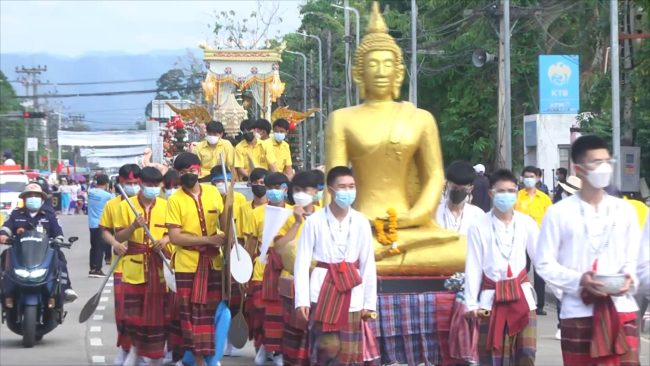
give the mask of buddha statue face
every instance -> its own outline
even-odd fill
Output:
[[[403,72],[399,73],[394,53],[387,50],[374,50],[367,53],[364,58],[364,67],[362,71],[365,99],[372,100],[392,100],[394,97],[396,85],[398,93],[403,77]]]

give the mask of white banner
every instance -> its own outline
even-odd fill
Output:
[[[58,130],[58,137],[59,145],[66,146],[102,147],[130,146],[139,145],[150,145],[152,138],[151,133],[146,131],[96,131],[86,132],[66,131]]]
[[[264,222],[262,237],[262,244],[260,250],[260,260],[262,263],[266,263],[266,255],[270,246],[279,230],[285,223],[288,218],[293,212],[292,210],[284,208],[272,206],[267,204],[265,207]]]
[[[28,137],[27,140],[27,151],[30,152],[34,152],[38,151],[38,138]]]
[[[83,157],[115,157],[130,156],[143,155],[144,151],[148,146],[146,145],[140,145],[136,146],[127,147],[109,148],[85,148],[87,147],[80,148],[80,155]]]
[[[120,167],[125,164],[138,164],[137,156],[132,156],[128,157],[91,157],[87,158],[88,163],[92,163],[97,164],[101,168],[116,168]]]

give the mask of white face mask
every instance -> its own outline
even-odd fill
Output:
[[[219,136],[206,135],[206,139],[208,143],[208,144],[213,145],[217,144],[219,140]]]
[[[586,170],[586,178],[591,185],[595,188],[601,189],[606,187],[610,184],[611,176],[613,172],[613,169],[610,163],[601,163],[596,169],[592,170]]]
[[[302,207],[304,207],[308,205],[313,203],[313,196],[305,192],[298,192],[293,194],[293,199],[296,205]]]

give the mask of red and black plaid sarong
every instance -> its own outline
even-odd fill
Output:
[[[176,304],[178,311],[178,316],[183,342],[183,349],[202,356],[213,355],[215,352],[215,329],[214,322],[216,309],[222,297],[221,288],[221,272],[211,269],[209,266],[205,278],[199,280],[205,284],[205,290],[204,303],[196,303],[193,294],[195,288],[198,273],[186,273],[176,272],[175,275],[177,291],[176,296]]]
[[[262,298],[265,300],[279,301],[280,299],[278,289],[279,280],[283,267],[281,258],[274,248],[270,248],[268,252],[267,261],[264,271],[262,286]]]
[[[281,352],[283,356],[283,361],[285,366],[309,366],[309,342],[308,323],[299,319],[296,315],[293,293],[290,289],[293,289],[293,276],[286,277],[282,276],[279,281],[280,294],[283,306],[283,315],[284,327],[283,331]]]
[[[146,283],[140,284],[134,284],[124,283],[124,298],[125,320],[128,334],[132,342],[137,348],[139,356],[155,359],[162,358],[165,353],[166,330],[170,319],[168,308],[168,299],[166,287],[161,277],[163,263],[158,254],[152,252],[148,246],[139,243],[129,242],[129,248],[126,255],[144,254],[144,267]],[[127,256],[124,260],[133,260]]]
[[[113,276],[114,280],[113,284],[114,290],[114,299],[115,317],[117,332],[117,339],[116,346],[119,347],[128,352],[130,350],[131,344],[126,329],[126,325],[124,319],[124,290],[122,282],[122,273],[114,273]]]
[[[495,297],[491,312],[489,330],[486,346],[488,351],[493,351],[501,352],[506,329],[509,336],[513,336],[525,329],[529,322],[529,316],[530,310],[520,285],[528,281],[528,276],[525,270],[522,270],[516,278],[498,281],[494,281],[484,275],[482,279],[482,286],[481,290],[495,290]]]
[[[282,315],[282,305],[278,291],[278,285],[279,279],[282,269],[282,263],[281,258],[277,253],[274,248],[270,248],[269,250],[262,283],[261,296],[264,314],[263,319],[263,334],[261,342],[266,350],[270,352],[279,352],[281,348],[283,328]]]
[[[263,331],[264,309],[262,298],[262,281],[251,281],[247,290],[247,300],[245,304],[247,325],[249,325],[249,339],[254,340],[254,344],[257,349],[262,345]]]
[[[316,267],[328,269],[320,290],[319,297],[314,312],[314,320],[321,323],[324,331],[335,331],[344,328],[348,321],[348,315],[351,299],[351,293],[353,288],[361,284],[362,280],[358,270],[358,264],[349,262],[331,263],[318,262]]]
[[[562,335],[561,346],[564,365],[569,366],[637,366],[640,364],[639,355],[639,343],[637,331],[636,317],[636,313],[618,313],[618,320],[620,327],[620,332],[624,335],[628,348],[624,354],[598,358],[592,357],[592,344],[594,337],[594,318],[590,317],[563,319],[560,320],[560,326]]]

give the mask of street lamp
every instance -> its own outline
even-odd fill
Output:
[[[302,107],[305,112],[307,109],[307,70],[306,72],[307,64],[307,58],[304,53],[295,51],[285,50],[287,53],[300,56],[303,58],[303,103]],[[305,125],[306,121],[304,121],[301,127],[301,137],[300,154],[304,165],[305,162],[305,146],[306,142],[305,129]],[[313,151],[310,157],[312,168],[315,164],[315,161]],[[314,134],[312,133],[311,140],[312,142],[314,139]],[[313,132],[313,123],[312,125],[312,132]]]
[[[360,16],[358,11],[356,8],[348,6],[342,6],[335,4],[329,4],[333,7],[345,10],[349,10],[355,13],[355,18],[356,22],[355,27],[356,32],[355,37],[355,51],[358,47],[360,42]],[[359,92],[358,87],[355,91],[356,104],[359,105]],[[347,68],[348,76],[351,71],[351,68]],[[350,36],[347,33],[346,36]]]
[[[320,159],[324,161],[324,148],[323,111],[322,113],[323,107],[322,68],[322,43],[319,37],[305,33],[291,32],[290,33],[312,38],[316,40],[318,44],[319,62],[319,121],[319,131],[321,135],[319,139],[319,155]]]

